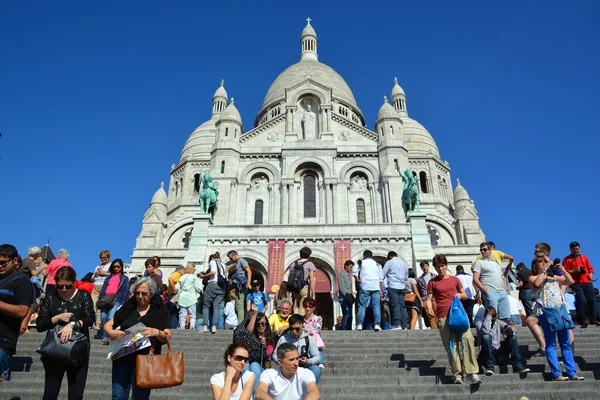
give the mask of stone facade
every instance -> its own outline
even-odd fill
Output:
[[[270,265],[269,243],[277,239],[284,244],[283,267],[269,282],[278,282],[296,258],[301,247],[309,246],[321,272],[321,292],[329,284],[329,293],[336,293],[335,274],[339,269],[342,255],[358,260],[365,249],[370,249],[378,257],[385,257],[389,250],[394,250],[411,265],[417,266],[422,254],[445,253],[453,266],[460,263],[469,266],[478,253],[478,244],[486,238],[480,228],[476,210],[466,191],[459,183],[453,195],[448,162],[443,160],[431,135],[422,125],[408,116],[406,95],[395,78],[390,103],[386,97],[377,117],[373,130],[369,129],[349,87],[341,76],[330,67],[318,61],[316,33],[309,22],[301,36],[301,60],[283,71],[272,84],[256,117],[253,128],[246,133],[233,98],[229,102],[223,80],[214,95],[211,118],[194,130],[184,145],[180,160],[171,167],[168,195],[161,184],[145,215],[133,254],[130,272],[142,272],[145,258],[155,255],[162,257],[163,269],[167,274],[178,264],[188,261],[196,262],[199,270],[205,269],[207,256],[219,249],[224,259],[228,250],[235,249],[248,260],[260,280],[267,282]],[[219,185],[219,202],[214,221],[196,221],[196,226],[205,232],[192,232],[199,210],[200,174],[208,170]],[[409,167],[415,172],[420,190],[421,210],[419,221],[407,221],[402,210],[401,198],[403,183],[399,173]],[[423,243],[424,228],[429,235],[429,243]],[[203,245],[190,248],[190,241]]]

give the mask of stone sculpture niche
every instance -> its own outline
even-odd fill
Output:
[[[319,133],[318,114],[319,116],[318,103],[314,99],[310,98],[306,98],[301,101],[300,105],[303,110],[301,119],[302,137],[304,139],[316,139],[319,137]]]

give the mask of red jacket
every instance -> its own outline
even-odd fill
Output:
[[[94,288],[94,284],[90,282],[75,281],[74,287],[77,289],[80,289],[89,292],[91,295]]]
[[[563,265],[567,271],[571,274],[575,284],[593,283],[589,278],[588,274],[595,272],[588,258],[584,255],[580,254],[576,259],[571,255],[565,257],[563,261]],[[584,274],[577,269],[581,267],[585,268]]]

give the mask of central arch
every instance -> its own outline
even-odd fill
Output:
[[[243,258],[247,261],[252,272],[252,280],[258,280],[261,286],[261,291],[266,291],[265,285],[267,282],[267,270],[263,264],[259,261],[255,259],[250,257],[244,256]],[[236,263],[230,260],[226,263],[228,274],[229,280],[236,271],[235,267]]]

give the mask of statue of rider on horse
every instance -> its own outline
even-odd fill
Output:
[[[209,214],[212,221],[216,212],[218,208],[218,183],[214,181],[208,170],[206,173],[200,173],[200,179],[202,183],[202,187],[199,196],[199,203],[201,211],[201,214]]]
[[[410,168],[407,168],[404,173],[405,174],[400,173],[400,176],[404,182],[404,186],[402,196],[402,204],[404,212],[406,218],[408,218],[408,211],[420,211],[420,198],[417,183],[416,177]]]

